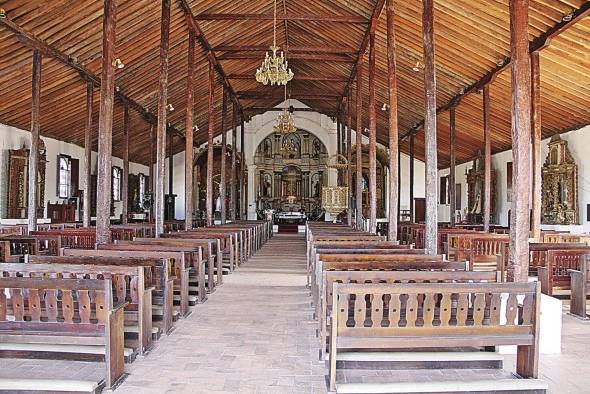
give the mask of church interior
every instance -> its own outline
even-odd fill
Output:
[[[0,0],[0,393],[500,393],[590,393],[590,304],[590,158],[583,153],[590,144],[590,0],[237,0]]]

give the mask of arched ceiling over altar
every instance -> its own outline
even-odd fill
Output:
[[[30,128],[32,45],[42,46],[44,55],[41,89],[41,134],[82,145],[84,136],[85,81],[80,75],[100,78],[101,64],[103,2],[99,0],[4,0],[0,4],[8,17],[0,20],[0,122],[26,129]],[[197,40],[195,108],[199,130],[195,136],[198,143],[205,142],[207,126],[207,72],[209,59],[216,65],[218,85],[215,94],[215,132],[221,133],[222,84],[228,86],[233,100],[245,118],[263,112],[283,101],[283,89],[264,86],[255,81],[254,75],[272,41],[272,1],[171,0],[170,63],[169,101],[176,110],[168,115],[176,151],[183,150],[185,89],[187,66],[187,21],[201,32]],[[492,151],[510,149],[510,69],[506,65],[510,55],[508,0],[435,0],[435,20],[438,123],[439,166],[448,166],[449,153],[448,106],[460,100],[457,110],[457,161],[471,160],[483,146],[482,97],[478,92],[483,83],[495,77],[490,89],[491,107]],[[386,145],[388,128],[387,113],[379,109],[388,101],[385,13],[382,0],[326,0],[310,1],[278,0],[277,42],[286,52],[295,77],[288,88],[291,97],[322,113],[335,116],[354,79],[357,59],[365,53],[371,22],[376,23],[376,73],[378,141]],[[543,137],[590,124],[590,2],[580,0],[530,0],[530,49],[539,49],[551,39],[548,46],[541,50],[541,99]],[[157,109],[161,2],[152,0],[118,0],[117,5],[117,55],[126,65],[116,73],[117,96],[113,134],[114,155],[122,156],[123,101],[131,107],[131,160],[146,163],[149,158],[149,130]],[[416,158],[423,159],[423,135],[421,128],[424,111],[422,72],[421,0],[395,0],[398,62],[400,136],[416,131]],[[364,125],[368,127],[368,73],[365,68],[363,83]],[[94,128],[96,141],[99,94],[95,88]],[[408,152],[407,141],[400,146]]]

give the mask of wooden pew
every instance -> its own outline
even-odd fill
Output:
[[[117,245],[110,244],[108,245],[99,245],[99,250],[71,249],[65,249],[61,252],[63,256],[91,257],[119,258],[128,259],[165,259],[170,261],[168,263],[171,268],[172,276],[174,283],[175,300],[178,293],[179,314],[184,317],[190,315],[189,304],[189,281],[190,257],[186,254],[182,252],[165,252],[143,251],[127,251],[113,248]]]
[[[177,258],[185,260],[181,265],[183,272],[189,267],[188,278],[188,293],[189,297],[188,302],[190,306],[192,302],[192,297],[196,297],[196,302],[201,303],[207,301],[207,289],[206,285],[207,281],[205,277],[207,264],[213,265],[213,260],[204,258],[203,249],[201,246],[181,246],[150,244],[143,244],[136,241],[119,241],[115,244],[110,244],[98,245],[98,249],[102,251],[114,251],[129,252],[138,256],[150,253],[154,253],[161,257],[170,258],[175,262]],[[182,293],[185,285],[181,278],[180,287],[175,286],[175,292]],[[70,253],[76,253],[69,249]],[[197,285],[192,286],[193,283]]]
[[[581,248],[570,250],[551,250],[547,251],[546,266],[537,268],[539,281],[541,284],[541,289],[542,293],[550,296],[554,295],[555,290],[571,290],[570,274],[569,270],[580,270],[582,261],[586,255],[590,253],[590,247],[579,247]]]
[[[385,283],[389,284],[398,283],[407,283],[411,282],[420,283],[470,283],[501,282],[500,274],[496,272],[473,272],[457,270],[458,271],[400,271],[396,270],[390,271],[375,270],[371,271],[343,270],[327,270],[323,272],[322,287],[324,289],[320,298],[319,331],[320,335],[320,360],[325,360],[327,340],[330,327],[333,295],[333,287],[335,283],[341,283],[345,284],[354,283],[365,284],[369,283],[376,284]]]
[[[538,374],[538,333],[540,289],[537,283],[422,283],[390,284],[343,284],[335,283],[333,293],[329,361],[329,388],[332,392],[337,389],[336,373],[338,354],[341,350],[377,349],[381,351],[396,349],[455,348],[512,345],[517,345],[517,363],[516,372],[523,380],[517,379],[508,381],[486,382],[491,391],[500,386],[514,390],[538,390],[542,392],[547,386],[537,381],[527,382],[526,379],[536,379]],[[456,381],[458,392],[469,392],[469,381]],[[414,389],[418,392],[420,387],[430,386],[433,382],[413,382]],[[457,299],[457,306],[453,307],[453,298]],[[346,390],[345,386],[339,384],[338,389]],[[523,303],[519,304],[519,297],[523,297]]]
[[[228,256],[228,260],[227,260],[229,272],[233,272],[237,263],[239,252],[237,249],[240,245],[239,240],[239,234],[236,232],[207,231],[207,232],[185,231],[166,234],[162,234],[161,238],[180,239],[218,239],[222,256]]]
[[[35,278],[94,279],[98,277],[106,278],[112,281],[115,302],[126,303],[124,323],[126,336],[125,341],[125,346],[133,351],[125,356],[130,363],[135,357],[136,353],[144,354],[152,347],[152,316],[151,311],[152,303],[153,279],[143,267],[100,265],[37,263],[27,263],[0,263],[0,277],[22,277]]]
[[[529,273],[536,276],[537,274],[538,267],[542,267],[546,266],[547,254],[548,250],[573,250],[581,248],[587,246],[581,243],[544,243],[530,242],[529,245],[529,251],[530,255],[529,262]]]
[[[25,255],[30,254],[52,255],[57,256],[61,247],[61,238],[58,236],[49,236],[27,235],[23,236],[17,235],[8,236],[0,237],[0,262],[18,262],[23,261]]]
[[[155,288],[152,292],[152,306],[151,310],[152,326],[159,327],[164,333],[168,334],[172,331],[174,318],[173,299],[173,287],[174,279],[170,262],[165,259],[129,258],[96,257],[92,256],[88,257],[82,256],[34,256],[28,255],[25,263],[38,264],[85,265],[91,269],[93,265],[104,266],[116,266],[143,267],[146,277],[143,283],[148,283]],[[160,331],[154,333],[157,338]]]
[[[470,271],[498,271],[502,273],[503,277],[505,273],[507,264],[504,264],[504,256],[508,256],[508,249],[510,240],[508,235],[489,234],[481,235],[469,236],[469,247],[466,251]]]
[[[179,247],[203,247],[203,250],[206,252],[203,257],[207,260],[208,274],[207,280],[208,290],[211,293],[215,291],[215,288],[223,283],[222,259],[223,258],[219,239],[212,238],[198,239],[157,238],[137,238],[132,242],[135,244],[142,244]],[[217,275],[215,275],[215,271],[217,271]]]
[[[31,349],[40,344],[81,345],[91,345],[104,346],[105,376],[104,384],[107,389],[115,389],[124,379],[124,336],[123,332],[124,310],[125,302],[114,302],[111,290],[112,284],[110,280],[86,279],[39,279],[10,277],[12,278],[0,278],[0,343],[18,343],[23,345],[32,344]],[[31,354],[36,358],[44,358],[56,355],[45,351],[36,352],[32,349]],[[45,309],[44,320],[41,320],[42,309]],[[69,356],[77,356],[74,350]]]
[[[590,260],[586,254],[581,261],[580,270],[572,269],[568,272],[570,273],[571,289],[570,314],[583,319],[588,320],[587,307],[587,299],[590,288]]]
[[[96,242],[96,230],[92,228],[80,228],[78,229],[55,230],[45,231],[38,231],[30,232],[30,235],[45,236],[59,236],[61,240],[61,247],[84,249],[94,249]]]

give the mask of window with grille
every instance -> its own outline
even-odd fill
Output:
[[[58,177],[57,181],[58,189],[58,198],[69,198],[71,195],[71,184],[72,162],[70,157],[65,155],[58,155]]]

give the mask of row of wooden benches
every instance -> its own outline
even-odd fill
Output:
[[[98,246],[94,249],[60,248],[60,256],[26,255],[25,262],[0,263],[0,354],[7,356],[33,355],[37,357],[80,357],[84,359],[104,359],[106,368],[104,386],[114,389],[124,376],[124,360],[131,363],[137,354],[146,354],[160,335],[172,333],[176,319],[190,315],[193,305],[202,302],[223,283],[223,277],[244,263],[272,234],[268,222],[245,222],[171,233],[159,238],[138,238]]]
[[[472,271],[473,266],[465,261],[449,261],[442,255],[426,255],[422,249],[415,249],[410,245],[399,245],[374,235],[355,231],[345,226],[310,223],[307,228],[308,275],[320,343],[320,358],[328,358],[330,390],[361,392],[363,386],[336,382],[336,371],[351,361],[367,360],[367,352],[395,350],[395,356],[377,358],[402,361],[402,365],[415,364],[448,368],[466,361],[465,352],[436,352],[426,362],[424,349],[434,348],[443,349],[487,348],[502,345],[516,345],[518,349],[516,372],[518,376],[526,379],[511,379],[489,382],[490,391],[504,388],[520,392],[545,392],[546,384],[537,380],[540,286],[536,283],[506,283],[501,270],[495,264],[479,271]],[[470,384],[481,385],[482,381],[475,383],[464,381],[456,383],[456,391],[470,391]],[[425,382],[412,382],[412,391],[428,391],[430,386]],[[393,392],[398,388],[391,384],[385,388]],[[496,359],[496,354],[487,356],[486,360]],[[483,360],[481,351],[475,360]]]

